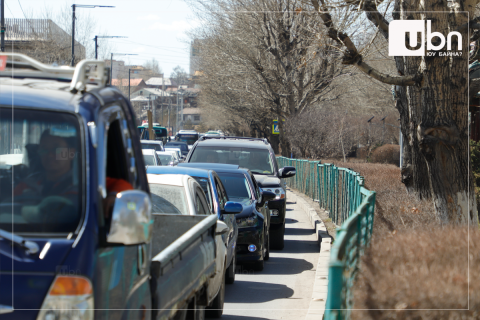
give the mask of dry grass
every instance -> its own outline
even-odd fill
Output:
[[[370,309],[363,311],[353,311],[352,319],[480,319],[480,274],[477,269],[480,264],[480,233],[471,227],[470,234],[470,273],[468,273],[468,232],[467,227],[462,228],[435,228],[431,230],[416,230],[416,232],[402,232],[375,242],[362,260],[361,269],[356,284],[354,293],[355,309]],[[471,310],[440,310],[439,309],[467,309],[469,306]],[[371,309],[392,309],[394,310],[375,311]],[[411,310],[407,309],[436,309],[438,310]],[[470,305],[468,305],[468,293],[470,293]]]
[[[371,246],[362,259],[357,281],[354,290],[355,309],[395,309],[391,311],[355,311],[352,315],[352,319],[480,319],[480,275],[478,271],[480,264],[480,233],[472,228],[470,234],[470,311],[408,311],[404,309],[458,309],[467,308],[468,264],[467,227],[450,228],[442,227],[435,217],[433,205],[430,201],[421,201],[408,194],[400,179],[400,169],[394,165],[344,162],[333,160],[323,160],[322,163],[333,163],[338,166],[350,168],[364,176],[366,189],[377,191],[373,238]]]

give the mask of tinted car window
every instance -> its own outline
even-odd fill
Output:
[[[198,162],[202,163],[206,162],[213,163],[221,163],[239,165],[242,167],[247,168],[253,173],[260,174],[273,174],[274,170],[274,166],[269,151],[265,149],[232,147],[218,146],[197,146],[194,151],[189,162]]]
[[[210,187],[210,183],[208,179],[207,178],[199,177],[193,177],[200,185],[205,194],[207,198],[208,206],[209,204],[210,209],[213,208],[212,201],[212,196]]]
[[[185,192],[183,187],[167,185],[155,184],[149,184],[150,190],[151,192],[152,210],[153,213],[164,213],[177,214],[188,215]]]
[[[179,148],[183,151],[188,151],[188,146],[187,144],[183,144],[173,143],[170,142],[166,144],[165,147],[169,147],[170,145],[170,147]]]
[[[161,146],[158,144],[152,144],[142,143],[141,145],[142,149],[152,149],[156,151],[162,151]]]
[[[0,229],[17,232],[42,233],[67,233],[75,231],[80,221],[82,209],[82,176],[81,172],[83,164],[80,127],[76,117],[65,113],[31,110],[24,110],[10,107],[0,109]],[[15,109],[14,118],[12,113]]]
[[[144,159],[145,165],[149,165],[154,166],[156,165],[155,160],[153,156],[154,155],[143,155]]]
[[[171,155],[158,155],[158,156],[160,160],[163,165],[168,165],[171,161],[172,163],[173,159]]]
[[[226,190],[226,192],[229,198],[252,199],[251,191],[249,187],[248,182],[246,178],[243,174],[227,173],[217,173],[222,183]]]

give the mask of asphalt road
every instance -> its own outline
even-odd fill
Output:
[[[285,248],[280,251],[271,251],[270,260],[266,262],[264,270],[260,272],[251,270],[238,270],[235,283],[226,287],[223,320],[260,320],[269,319],[296,320],[305,318],[312,296],[312,291],[315,278],[315,268],[319,254],[319,247],[316,241],[314,233],[306,217],[297,204],[288,202],[287,207],[285,242]]]

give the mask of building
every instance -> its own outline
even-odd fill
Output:
[[[201,122],[201,109],[199,108],[184,108],[183,111],[183,124],[188,123],[186,122],[191,122],[192,125],[199,125]]]
[[[177,87],[176,83],[171,79],[169,78],[155,77],[149,78],[146,82],[147,87],[151,88],[155,88],[162,89],[164,85],[165,89],[166,89],[174,87]]]
[[[37,60],[47,64],[70,65],[71,61],[71,35],[61,28],[50,19],[27,19],[5,18],[5,52],[12,52],[23,53]],[[75,64],[86,57],[86,51],[84,46],[75,40]]]
[[[201,47],[203,40],[199,39],[195,39],[191,42],[190,47],[190,58],[189,75],[191,76],[195,75],[195,71],[199,71],[199,65],[200,53]]]
[[[135,92],[141,89],[146,87],[146,85],[143,79],[130,79],[130,92]],[[112,79],[112,85],[115,86],[124,88],[128,88],[129,84],[128,79]]]
[[[112,76],[112,80],[115,79],[124,78],[128,78],[128,75],[125,76],[125,62],[120,60],[112,60],[108,59],[106,60],[105,61],[105,67],[110,68],[112,64],[113,66],[112,73],[111,78]]]

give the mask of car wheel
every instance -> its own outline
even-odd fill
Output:
[[[213,301],[211,306],[208,307],[206,311],[206,316],[210,317],[211,318],[219,318],[222,316],[223,312],[224,305],[225,289],[225,274],[222,282],[221,287],[217,295]]]
[[[265,253],[264,260],[269,260],[270,246],[270,233],[266,231],[265,232],[266,236],[265,247],[266,248]]]
[[[235,280],[236,264],[236,253],[234,253],[231,263],[226,272],[226,278],[225,280],[226,284],[233,284]]]
[[[282,250],[284,247],[284,238],[285,228],[285,224],[283,224],[283,226],[272,235],[272,243],[271,245],[272,249]]]

